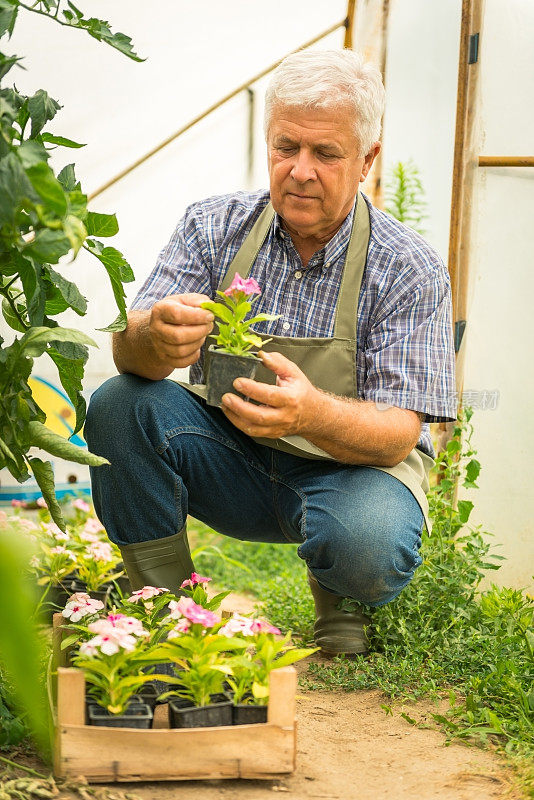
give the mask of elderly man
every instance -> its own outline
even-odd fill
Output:
[[[378,153],[384,91],[378,71],[350,50],[296,53],[277,68],[267,91],[265,124],[270,182],[270,191],[240,192],[195,203],[188,208],[132,305],[126,330],[114,335],[114,359],[120,375],[108,380],[92,397],[85,430],[90,449],[110,459],[111,466],[92,471],[95,508],[111,539],[121,548],[132,586],[163,585],[176,590],[192,569],[185,528],[188,512],[229,537],[258,542],[293,542],[306,563],[317,612],[316,643],[327,653],[364,653],[368,620],[361,610],[345,611],[338,607],[344,596],[375,607],[393,600],[408,583],[420,562],[422,525],[428,524],[425,493],[433,452],[427,422],[454,419],[454,358],[451,336],[449,279],[438,255],[419,235],[376,208],[358,190]],[[204,403],[204,352],[214,319],[200,304],[228,286],[235,272],[254,278],[263,289],[254,311],[281,315],[255,328],[272,337],[257,380],[238,379],[233,387],[256,403],[229,392],[220,410]],[[190,385],[167,379],[174,369],[190,366]]]

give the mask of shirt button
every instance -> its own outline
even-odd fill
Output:
[[[326,268],[329,267],[331,262],[328,262],[328,261],[324,263],[324,267]]]
[[[296,279],[300,279],[302,276],[302,272],[299,270],[294,273],[294,278]]]
[[[290,329],[290,324],[288,322],[284,322],[282,326],[282,329],[286,331]]]

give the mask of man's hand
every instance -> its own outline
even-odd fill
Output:
[[[314,411],[319,393],[298,366],[278,352],[259,352],[264,364],[277,375],[275,386],[240,377],[234,381],[234,386],[239,392],[260,403],[260,406],[250,403],[231,393],[225,394],[222,399],[222,410],[230,421],[238,428],[247,434],[255,437],[276,438],[293,434],[305,435],[315,415]]]
[[[263,363],[276,374],[276,385],[272,386],[249,379],[239,378],[234,381],[234,388],[261,404],[254,405],[230,393],[222,396],[223,412],[236,427],[252,437],[273,438],[298,434],[324,450],[341,463],[390,467],[402,462],[417,443],[421,429],[421,421],[417,412],[396,407],[380,410],[374,402],[331,395],[316,388],[296,365],[279,353],[260,353]]]
[[[201,294],[183,294],[181,295],[170,295],[159,301],[152,306],[148,328],[150,339],[156,355],[160,361],[168,364],[172,369],[190,366],[198,360],[201,348],[213,327],[214,314],[200,307],[200,303],[211,300],[208,296]]]

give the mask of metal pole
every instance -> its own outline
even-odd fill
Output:
[[[248,137],[247,160],[247,180],[250,187],[254,176],[254,150],[255,128],[255,93],[253,88],[247,86],[248,104]]]

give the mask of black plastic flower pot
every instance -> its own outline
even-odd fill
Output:
[[[222,396],[229,391],[242,397],[244,396],[233,387],[233,381],[239,377],[254,378],[258,367],[261,363],[260,359],[255,356],[241,356],[216,350],[210,347],[210,357],[207,378],[207,404],[212,406],[221,407]]]
[[[151,682],[146,682],[138,692],[138,694],[142,702],[146,703],[151,709],[153,712],[157,702],[159,692],[155,684]]]
[[[93,726],[100,726],[118,728],[130,728],[147,729],[151,728],[153,719],[153,713],[146,703],[131,702],[122,714],[112,714],[107,710],[96,704],[90,704],[87,708],[87,713],[89,724]]]
[[[87,586],[85,582],[76,578],[70,582],[69,587],[70,595],[80,592],[87,593],[92,599],[99,600],[106,606],[108,602],[111,590],[113,589],[113,583],[105,583],[99,590],[88,590]]]
[[[233,725],[237,725],[263,723],[267,723],[267,712],[268,710],[266,705],[242,704],[236,704],[232,706],[232,721]]]
[[[213,695],[211,704],[204,706],[194,706],[192,701],[181,698],[170,698],[169,703],[169,727],[174,728],[190,728],[232,726],[232,702],[223,695]]]

